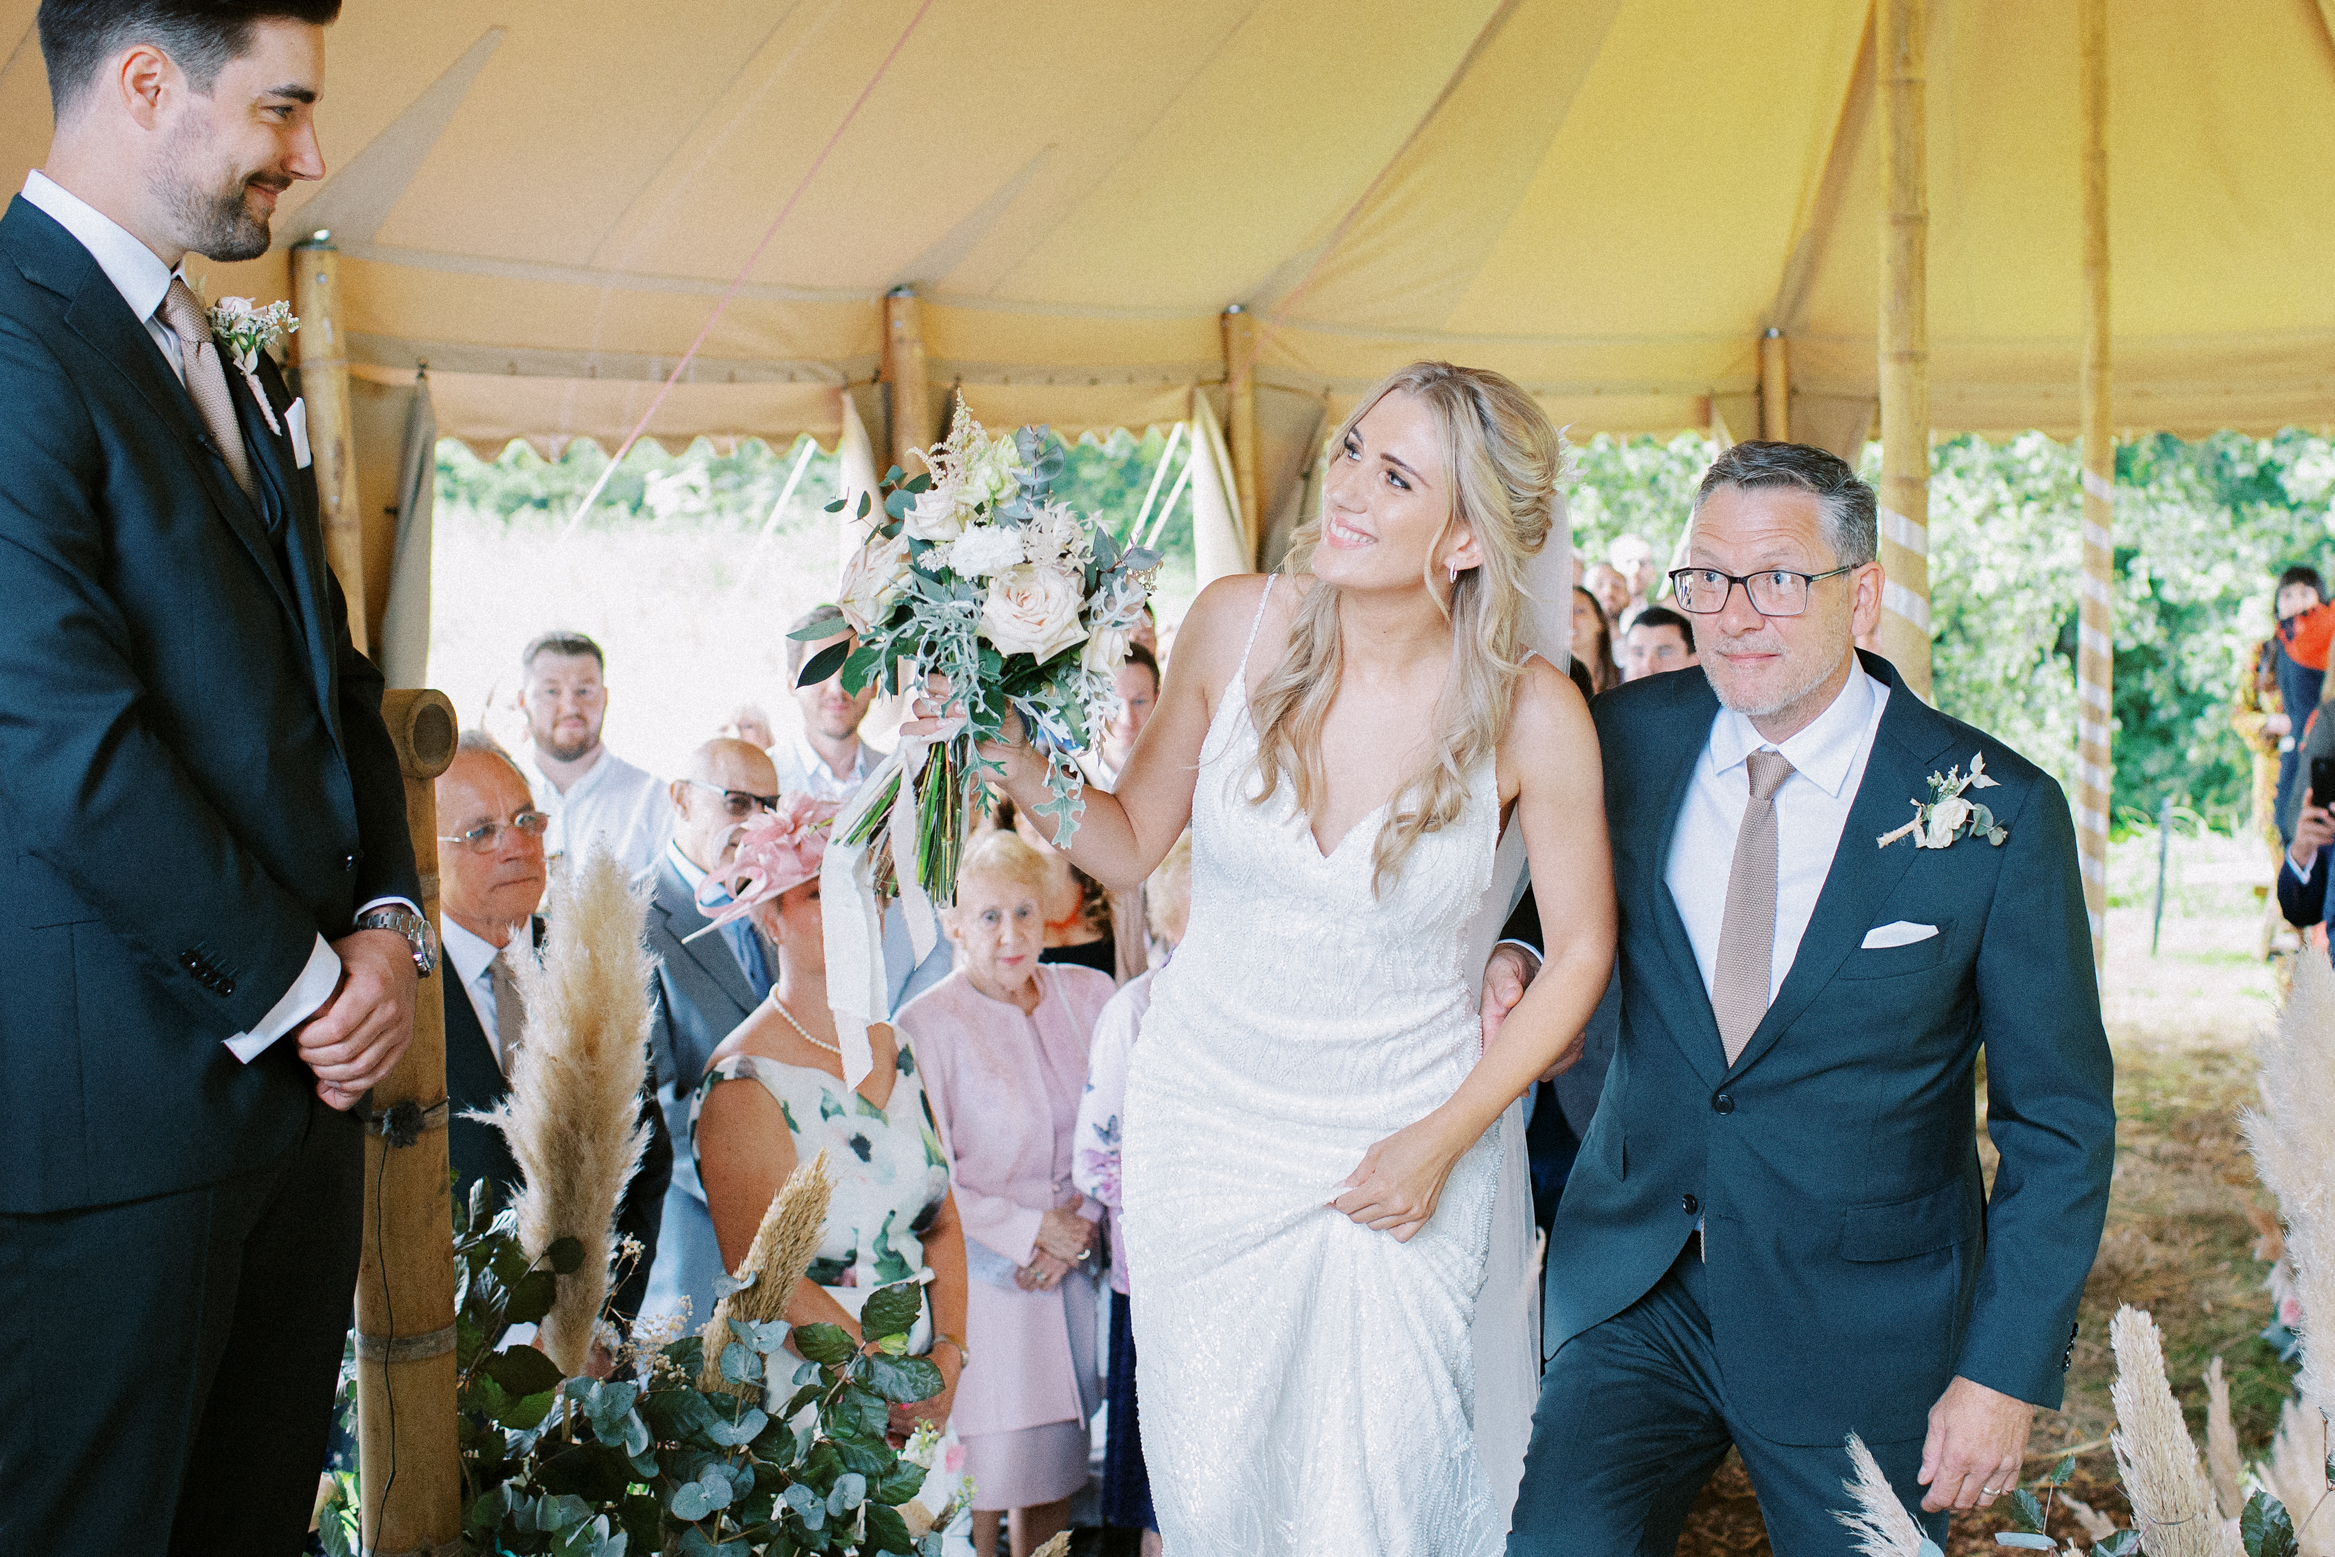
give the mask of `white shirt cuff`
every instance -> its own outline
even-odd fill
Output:
[[[305,968],[287,991],[254,1028],[224,1040],[226,1047],[246,1064],[315,1012],[331,997],[339,982],[343,964],[320,933]]]
[[[2315,871],[2316,857],[2309,867],[2298,866],[2295,862],[2292,853],[2288,852],[2285,857],[2285,866],[2300,884],[2308,886]]]
[[[383,908],[394,907],[399,908],[417,917],[423,915],[420,906],[405,898],[393,895],[373,899],[361,906],[354,917],[359,917]]]
[[[1533,958],[1536,963],[1545,962],[1545,955],[1542,950],[1520,939],[1508,938],[1496,942],[1495,949],[1500,946],[1513,946],[1525,952]]]

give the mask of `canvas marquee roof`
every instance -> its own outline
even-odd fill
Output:
[[[1179,0],[1172,6],[1069,0],[495,0],[352,0],[333,32],[320,132],[331,176],[287,199],[279,236],[333,231],[358,373],[393,381],[428,361],[442,429],[468,439],[624,435],[799,186],[799,196],[650,435],[836,436],[842,386],[875,376],[886,288],[918,289],[934,396],[961,380],[986,420],[1091,428],[1181,418],[1192,386],[1225,377],[1220,310],[1239,302],[1255,314],[1266,491],[1285,490],[1322,414],[1394,365],[1429,354],[1503,369],[1580,431],[1668,431],[1720,418],[1749,431],[1763,330],[1789,337],[1797,426],[1861,428],[1875,393],[1879,133],[1868,0]],[[2111,183],[2118,422],[2187,432],[2335,422],[2335,51],[2324,0],[2117,0],[2111,11]],[[2074,429],[2079,305],[2075,36],[2071,7],[2022,0],[1930,0],[1930,313],[1933,422],[1942,429]],[[0,75],[0,141],[11,177],[41,158],[49,120],[30,0],[0,0],[13,51]],[[282,290],[282,255],[214,275],[214,292]]]

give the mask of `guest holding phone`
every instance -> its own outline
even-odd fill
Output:
[[[2292,839],[2277,881],[2277,897],[2282,912],[2290,923],[2303,928],[2329,923],[2328,858],[2335,841],[2335,816],[2328,807],[2335,798],[2335,748],[2335,720],[2315,717],[2305,753],[2308,784],[2301,796],[2298,815],[2292,821]]]

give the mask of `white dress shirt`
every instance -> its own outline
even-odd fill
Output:
[[[1780,744],[1764,740],[1747,716],[1722,707],[1698,761],[1673,833],[1665,880],[1685,924],[1707,994],[1712,989],[1732,862],[1749,795],[1748,755],[1760,749],[1778,749],[1795,769],[1774,796],[1778,854],[1775,936],[1771,962],[1770,1001],[1788,974],[1828,873],[1865,769],[1890,690],[1853,662],[1848,682],[1818,718]]]
[[[619,758],[603,746],[592,767],[570,784],[564,795],[533,760],[526,775],[535,805],[552,819],[544,842],[547,857],[573,856],[579,860],[594,837],[634,877],[654,866],[671,835],[672,805],[666,782]]]
[[[161,319],[159,311],[177,272],[169,268],[144,242],[36,169],[29,172],[22,192],[25,200],[54,219],[91,254],[183,385],[185,372],[178,338]],[[337,989],[343,965],[320,933],[304,967],[291,986],[256,1026],[223,1041],[232,1053],[247,1063],[318,1010]],[[365,903],[360,913],[394,905],[418,916],[419,908],[402,898],[382,898]]]
[[[819,799],[842,801],[849,799],[872,774],[883,759],[864,740],[859,743],[854,763],[848,771],[838,775],[803,736],[797,733],[790,742],[782,742],[770,750],[781,794],[808,793]]]
[[[465,991],[499,1065],[504,1062],[497,1041],[497,1003],[492,981],[492,967],[501,950],[448,917],[443,918],[441,937],[444,964]]]

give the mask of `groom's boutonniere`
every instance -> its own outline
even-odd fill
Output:
[[[1915,819],[1876,840],[1881,848],[1910,835],[1917,848],[1946,849],[1960,837],[1983,837],[1999,848],[2008,838],[2007,828],[1997,822],[1989,806],[1965,797],[1965,790],[1998,787],[1998,782],[1984,774],[1983,754],[1974,754],[1970,774],[1962,775],[1958,767],[1930,775],[1931,799],[1926,803],[1914,800]]]
[[[282,429],[256,373],[259,353],[275,346],[299,328],[299,320],[283,300],[258,308],[250,298],[230,296],[210,306],[207,314],[215,336],[228,350],[242,373],[271,430],[281,435]]]

